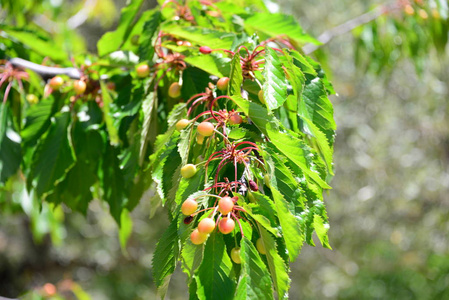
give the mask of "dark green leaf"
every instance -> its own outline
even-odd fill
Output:
[[[156,32],[162,20],[162,16],[161,11],[157,10],[152,13],[150,18],[146,21],[143,27],[142,33],[139,38],[140,43],[138,52],[140,61],[152,60],[154,55],[154,48],[153,43]]]
[[[226,251],[225,245],[222,234],[215,231],[209,237],[206,243],[203,261],[196,274],[197,292],[199,299],[233,299],[233,296],[235,287],[233,270],[231,261]]]
[[[102,185],[104,193],[103,197],[105,201],[109,204],[111,214],[118,224],[120,225],[120,219],[121,213],[123,208],[126,203],[124,187],[125,187],[125,182],[122,171],[120,168],[120,162],[118,158],[119,150],[110,145],[107,145],[103,160],[102,170],[103,172]]]
[[[241,249],[240,253],[241,261],[241,268],[240,277],[235,297],[235,299],[246,299],[250,300],[255,299],[274,299],[270,274],[260,256],[253,243],[245,236],[241,241]]]
[[[276,242],[269,232],[267,231],[259,225],[259,229],[264,247],[266,250],[266,257],[268,264],[268,268],[271,274],[275,288],[278,294],[279,299],[288,299],[288,292],[290,284],[290,280],[288,274],[289,268],[286,266],[284,261],[277,251]]]
[[[75,155],[73,151],[69,137],[68,127],[70,122],[70,113],[66,111],[58,114],[50,127],[48,134],[39,143],[33,155],[31,170],[29,178],[39,197],[44,197],[52,191],[58,183],[64,179],[67,173],[75,165]]]
[[[162,298],[164,298],[169,281],[172,273],[174,272],[179,253],[178,241],[177,232],[177,221],[175,218],[160,239],[156,247],[153,258],[152,262],[153,274],[156,285]]]
[[[22,158],[21,147],[21,140],[19,135],[14,131],[12,127],[11,116],[9,111],[9,107],[6,103],[2,103],[0,110],[0,186],[5,183],[8,178],[17,172],[18,168],[19,169]]]

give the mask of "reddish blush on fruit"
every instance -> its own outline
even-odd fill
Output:
[[[219,79],[217,83],[217,88],[222,91],[226,91],[228,87],[230,79],[227,77],[223,77]]]
[[[197,209],[198,207],[198,203],[194,200],[190,198],[187,198],[183,203],[181,207],[181,211],[184,215],[189,216],[194,213]]]
[[[190,238],[193,244],[198,245],[203,244],[206,240],[208,236],[207,234],[204,234],[198,231],[198,229],[196,229],[191,233]]]
[[[213,124],[209,122],[205,121],[199,124],[197,128],[198,133],[202,135],[203,136],[208,137],[212,135],[213,135],[214,131],[214,127],[215,128]]]
[[[212,51],[213,50],[209,47],[207,46],[203,46],[199,48],[199,51],[203,54],[210,54]]]
[[[148,76],[150,72],[150,69],[148,65],[146,64],[141,64],[136,67],[136,71],[137,75],[139,78],[143,78]]]
[[[205,218],[201,220],[198,225],[198,229],[200,233],[208,234],[212,232],[215,228],[215,221],[211,218]]]
[[[234,206],[234,202],[233,201],[230,197],[226,196],[220,199],[218,203],[218,209],[221,214],[226,215],[230,212],[231,212]]]
[[[219,231],[224,234],[228,234],[232,232],[233,231],[235,227],[235,222],[231,219],[226,217],[221,219],[218,225]]]
[[[232,125],[236,125],[241,124],[243,120],[241,116],[239,115],[240,114],[235,112],[231,114],[229,118],[229,123]]]
[[[86,90],[86,82],[81,80],[76,80],[73,85],[74,89],[76,95],[80,95],[84,93]]]
[[[55,76],[50,80],[49,85],[53,90],[57,90],[58,89],[64,84],[64,80],[63,78],[59,76]]]

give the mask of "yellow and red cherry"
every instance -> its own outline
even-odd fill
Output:
[[[198,203],[194,200],[190,198],[187,198],[183,203],[181,207],[181,211],[184,215],[189,216],[194,213],[197,209],[198,207]]]

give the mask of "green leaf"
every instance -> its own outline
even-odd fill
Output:
[[[105,201],[109,204],[111,214],[118,224],[120,225],[122,209],[126,203],[126,200],[124,192],[125,182],[122,171],[120,167],[120,162],[118,158],[119,153],[118,149],[108,144],[103,158],[102,173],[103,171],[102,185],[104,193],[103,197]]]
[[[214,49],[229,49],[232,45],[235,35],[234,33],[231,33],[217,30],[192,26],[188,27],[181,27],[178,23],[172,22],[174,23],[168,23],[163,25],[162,30],[167,33],[171,34],[178,37],[183,40],[187,40],[195,43],[201,46],[208,46]]]
[[[143,121],[141,132],[140,146],[139,153],[139,164],[141,167],[146,155],[147,151],[147,147],[150,139],[150,135],[155,133],[151,131],[152,118],[155,112],[153,110],[157,104],[156,95],[152,92],[150,92],[143,101],[142,106],[142,111],[144,116]]]
[[[319,44],[319,42],[314,38],[306,34],[295,20],[293,16],[277,13],[274,14],[270,13],[257,13],[245,20],[245,30],[251,35],[257,32],[261,39],[265,39],[273,37],[284,37],[286,36],[290,38],[300,45],[302,44],[309,43]]]
[[[5,32],[8,37],[17,40],[28,47],[33,51],[40,54],[44,57],[48,57],[57,62],[64,62],[68,60],[67,53],[50,39],[46,39],[34,32],[27,30],[15,28],[10,28],[6,26],[0,26],[0,29]]]
[[[126,246],[130,236],[131,236],[133,225],[132,219],[130,215],[130,212],[126,209],[124,209],[121,214],[120,219],[121,219],[120,223],[119,234],[120,245],[121,245],[122,252],[127,254]]]
[[[73,210],[86,214],[89,203],[94,197],[92,193],[92,187],[98,182],[98,170],[104,144],[103,140],[99,132],[94,130],[85,131],[86,123],[77,121],[72,125],[71,136],[73,143],[73,148],[77,159],[75,164],[69,171],[63,181],[58,184],[53,192],[45,200],[57,204],[63,203]]]
[[[280,234],[278,230],[272,226],[270,220],[267,216],[253,212],[253,208],[252,210],[253,205],[249,205],[243,202],[241,205],[245,210],[247,214],[261,225],[267,230],[276,236],[280,236]]]
[[[285,262],[279,254],[278,254],[275,240],[268,231],[267,231],[259,225],[259,230],[264,247],[266,250],[266,257],[268,265],[268,268],[271,274],[275,288],[278,294],[278,299],[288,299],[288,292],[290,284],[290,279],[288,275],[289,268],[285,264]]]
[[[258,252],[252,242],[245,236],[241,241],[241,248],[240,252],[241,262],[241,271],[237,289],[235,299],[273,299],[273,293],[270,274],[267,269]]]
[[[152,13],[150,18],[145,23],[143,27],[142,33],[139,40],[140,42],[138,53],[140,61],[152,60],[155,52],[153,45],[153,41],[158,28],[162,20],[162,16],[161,11],[157,10]]]
[[[313,155],[307,145],[297,137],[288,132],[282,127],[274,116],[268,114],[267,110],[261,106],[237,96],[231,96],[232,99],[240,108],[254,123],[264,134],[268,136],[277,149],[299,167],[305,174],[309,176],[318,184],[323,188],[329,189],[330,187],[320,176],[320,175],[312,170],[312,157]]]
[[[58,183],[64,179],[67,173],[75,165],[75,157],[69,137],[68,129],[70,121],[70,112],[66,111],[61,113],[57,114],[47,134],[44,139],[40,141],[33,155],[29,178],[39,197],[44,197],[52,191]]]
[[[231,65],[230,80],[228,89],[229,95],[236,95],[240,97],[241,95],[241,87],[243,82],[242,67],[241,69],[240,59],[240,55],[236,53],[233,58],[231,62]]]
[[[153,258],[152,263],[153,276],[161,298],[164,298],[168,285],[171,275],[174,272],[179,253],[178,239],[177,234],[177,222],[176,218],[175,218],[159,240],[156,247]]]
[[[306,84],[302,96],[299,113],[301,117],[303,117],[309,120],[315,124],[317,128],[325,134],[329,144],[329,147],[332,147],[335,139],[336,124],[333,118],[333,109],[332,104],[329,100],[327,94],[323,80],[316,78]]]
[[[204,70],[203,68],[187,67],[182,73],[182,82],[183,82],[181,91],[183,99],[187,100],[194,95],[205,92],[205,83],[209,81],[209,77],[208,70]],[[176,118],[176,122],[180,119]]]
[[[173,158],[179,157],[174,161],[178,161],[178,166],[173,166],[176,168],[180,165],[180,160],[179,155],[177,151],[177,144],[179,140],[179,134],[175,134],[165,143],[161,149],[153,154],[149,160],[154,161],[153,168],[152,177],[154,181],[157,185],[157,190],[162,200],[162,202],[164,205],[168,197],[168,193],[172,185],[172,176],[174,172],[170,166],[171,172],[165,166],[166,162],[169,164],[175,160]]]
[[[114,124],[114,120],[110,113],[110,107],[112,103],[112,100],[106,85],[103,81],[100,81],[101,85],[102,96],[103,100],[104,106],[103,105],[104,118],[109,135],[109,139],[112,146],[117,145],[119,144],[119,140],[118,131]]]
[[[22,156],[21,141],[20,136],[13,130],[11,116],[9,111],[9,107],[5,102],[1,105],[0,112],[0,187],[11,176],[16,173],[20,166],[22,160]]]
[[[38,139],[46,130],[51,123],[50,118],[52,114],[52,108],[56,100],[51,96],[42,100],[38,103],[30,107],[26,112],[25,124],[24,129],[20,132],[24,142],[28,144],[34,144]]]
[[[105,33],[97,43],[98,52],[99,56],[103,56],[116,50],[126,41],[132,29],[135,17],[139,11],[140,7],[144,1],[142,0],[132,0],[128,5],[121,10],[121,14],[119,24],[115,31]]]
[[[233,299],[233,296],[235,287],[234,276],[232,268],[232,263],[226,251],[225,245],[222,234],[215,231],[209,237],[206,243],[203,261],[196,274],[197,292],[199,299],[224,299]]]
[[[319,215],[315,214],[313,218],[313,225],[320,241],[323,246],[329,249],[332,249],[329,243],[328,234],[327,235],[329,228],[328,224],[324,224],[323,218]]]
[[[291,212],[288,207],[288,205],[280,192],[276,188],[272,187],[271,191],[274,199],[277,212],[282,229],[283,237],[287,247],[289,257],[292,262],[295,261],[302,247],[304,240],[304,232],[302,232],[298,223],[295,217]]]
[[[269,110],[273,110],[283,105],[283,104],[287,99],[287,82],[284,70],[282,67],[282,64],[276,51],[269,47],[265,47],[266,52],[264,69],[263,74],[265,81],[263,85],[264,97],[267,106]]]
[[[210,74],[220,77],[226,76],[229,72],[229,63],[230,59],[224,56],[220,53],[212,53],[208,55],[203,55],[189,56],[185,58],[185,62],[189,64],[205,71]],[[204,86],[204,81],[203,84]]]
[[[190,239],[186,239],[186,241],[182,250],[181,256],[182,268],[183,272],[187,274],[188,278],[188,284],[194,282],[194,275],[196,271],[200,266],[202,262],[203,258],[204,244],[198,245],[193,244]]]

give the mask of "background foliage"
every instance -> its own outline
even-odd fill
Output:
[[[447,53],[438,55],[433,47],[424,44],[425,52],[412,58],[421,60],[419,69],[401,49],[400,60],[386,70],[367,73],[363,66],[374,64],[386,66],[373,58],[355,62],[356,52],[361,50],[350,34],[334,40],[320,55],[327,58],[338,96],[332,99],[339,127],[335,158],[337,175],[333,182],[334,189],[327,197],[327,205],[333,226],[329,234],[334,250],[304,248],[300,257],[293,267],[292,299],[336,298],[357,299],[387,298],[394,295],[403,298],[431,299],[444,297],[447,292],[449,260],[447,230],[448,202],[445,194],[449,180],[447,171],[448,149],[447,64]],[[149,271],[154,236],[159,237],[168,224],[164,224],[164,217],[157,213],[154,219],[148,220],[149,204],[144,203],[132,213],[134,225],[127,257],[121,254],[115,225],[98,202],[89,207],[87,221],[80,215],[72,214],[60,225],[62,213],[50,213],[44,208],[42,214],[33,216],[32,201],[28,202],[20,194],[2,194],[2,211],[10,211],[11,217],[1,219],[3,264],[2,277],[8,279],[1,291],[6,295],[41,285],[47,281],[58,282],[64,273],[77,281],[97,299],[126,299],[151,297],[155,291],[149,288],[151,280]],[[299,13],[288,3],[281,2],[281,9],[295,12],[307,30],[317,35],[327,29],[367,10],[370,3],[348,1],[345,5],[304,1]],[[168,296],[175,300],[185,297],[183,274],[176,274]],[[30,223],[36,239],[42,238],[43,244],[34,246],[26,229]],[[51,232],[52,239],[56,247],[49,245],[47,231]],[[15,213],[24,210],[29,217]],[[405,28],[410,36],[416,33]]]

